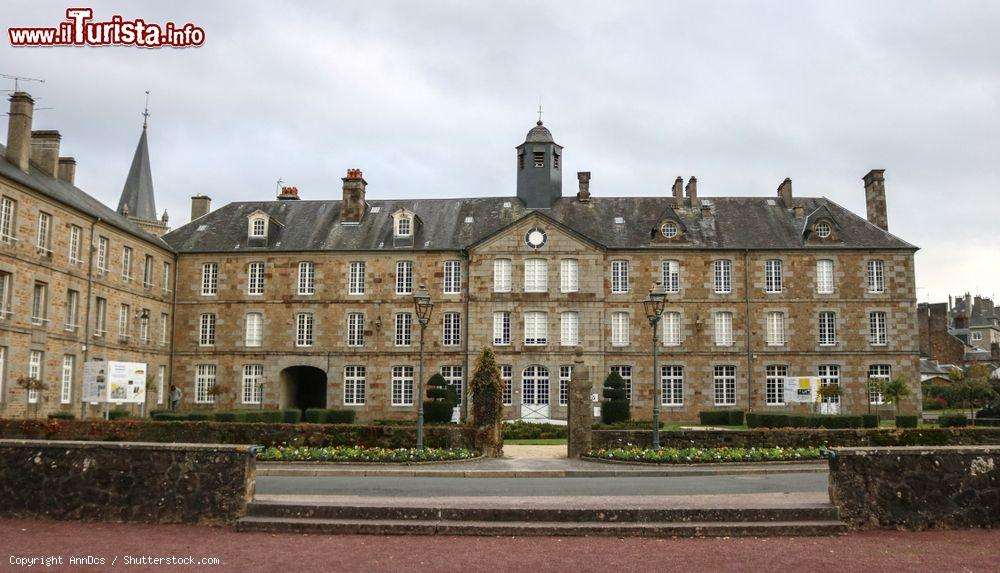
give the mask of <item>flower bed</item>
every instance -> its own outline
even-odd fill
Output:
[[[277,446],[279,447],[269,447],[259,452],[256,457],[258,461],[290,462],[295,461],[378,463],[410,463],[466,460],[478,457],[478,453],[462,448],[426,448],[422,450],[411,448],[403,448],[395,449],[375,447],[344,446],[312,447]]]
[[[591,450],[586,457],[619,461],[664,464],[736,463],[779,461],[800,461],[821,459],[820,448],[811,447],[797,448],[688,448],[681,449],[665,448],[657,449],[634,447]]]

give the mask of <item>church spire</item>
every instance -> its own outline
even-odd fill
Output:
[[[165,224],[161,223],[156,212],[155,201],[147,139],[148,121],[148,102],[149,92],[146,91],[146,105],[142,114],[143,118],[143,127],[121,195],[117,211],[138,225],[155,234],[162,234],[166,229]]]

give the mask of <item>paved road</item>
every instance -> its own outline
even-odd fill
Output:
[[[654,478],[645,477],[585,478],[489,478],[343,477],[292,477],[258,476],[256,492],[260,494],[347,495],[380,497],[393,496],[421,497],[464,496],[566,496],[613,495],[618,496],[744,494],[752,493],[825,492],[828,487],[828,477],[826,473],[796,473],[788,474],[741,476],[710,476]]]

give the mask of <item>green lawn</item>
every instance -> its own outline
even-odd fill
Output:
[[[508,439],[504,440],[504,445],[567,445],[567,439],[552,438],[554,439]]]

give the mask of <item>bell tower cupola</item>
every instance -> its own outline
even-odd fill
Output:
[[[551,132],[543,124],[539,113],[539,119],[536,124],[527,134],[525,141],[516,148],[517,196],[528,208],[537,209],[551,208],[562,195],[562,147],[554,142]]]

